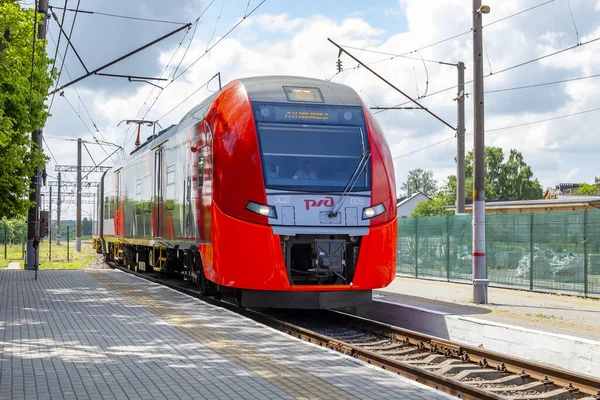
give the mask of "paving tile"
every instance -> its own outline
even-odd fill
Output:
[[[40,271],[36,282],[26,270],[0,270],[0,398],[97,399],[165,399],[222,399],[359,398],[416,398],[417,394],[429,399],[448,397],[324,349],[302,342],[237,315],[163,287],[117,271]]]

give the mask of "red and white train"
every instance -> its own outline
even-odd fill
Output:
[[[317,79],[282,76],[266,76],[235,80],[191,110],[180,122],[150,137],[121,164],[104,173],[99,188],[98,236],[106,258],[142,271],[154,270],[177,273],[198,284],[203,293],[231,293],[243,307],[334,308],[370,303],[372,289],[386,287],[395,276],[397,230],[394,169],[389,149],[380,126],[354,90],[347,86]]]

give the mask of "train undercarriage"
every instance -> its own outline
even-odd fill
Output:
[[[98,253],[102,253],[106,260],[138,272],[157,272],[169,277],[178,277],[196,286],[202,294],[219,298],[223,296],[234,299],[237,304],[244,307],[265,308],[304,308],[312,309],[352,307],[371,303],[372,290],[351,290],[360,246],[360,238],[349,237],[345,235],[297,235],[292,237],[282,237],[281,244],[289,281],[294,289],[290,290],[273,291],[240,289],[219,285],[206,278],[204,272],[198,247],[193,245],[186,249],[177,247],[134,245],[123,240],[109,241],[95,240],[94,245]],[[323,288],[312,290],[306,286],[335,286],[334,291]],[[347,285],[347,289],[339,288]]]

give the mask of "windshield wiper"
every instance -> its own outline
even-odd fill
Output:
[[[347,197],[355,185],[362,172],[365,168],[370,158],[371,154],[369,151],[363,151],[363,155],[350,179],[346,185],[344,191],[343,191],[339,202],[329,214],[328,216],[331,218],[336,217],[344,202],[346,197]]]

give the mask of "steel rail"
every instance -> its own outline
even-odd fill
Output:
[[[514,374],[527,374],[533,379],[543,381],[552,381],[555,385],[567,388],[576,388],[581,392],[600,398],[600,379],[590,376],[533,362],[477,347],[455,343],[451,341],[372,320],[339,311],[330,311],[332,320],[341,323],[345,323],[361,329],[387,336],[394,335],[398,341],[407,340],[414,345],[421,345],[430,350],[440,353],[460,357],[464,360],[478,363],[480,366]]]
[[[600,380],[593,377],[532,362],[476,347],[456,343],[443,339],[357,316],[341,311],[328,310],[328,321],[349,326],[410,344],[424,350],[428,350],[433,354],[443,354],[449,357],[458,357],[464,361],[477,363],[483,368],[489,368],[504,372],[522,376],[526,375],[535,380],[550,382],[571,392],[585,394],[591,398],[600,399]],[[111,267],[168,287],[206,302],[229,310],[294,337],[347,355],[449,394],[465,399],[505,399],[506,397],[442,375],[403,361],[392,358],[313,331],[255,310],[243,308],[234,303],[200,294],[196,289],[181,286],[181,280],[163,279],[143,273],[136,272],[112,262],[107,262]]]

